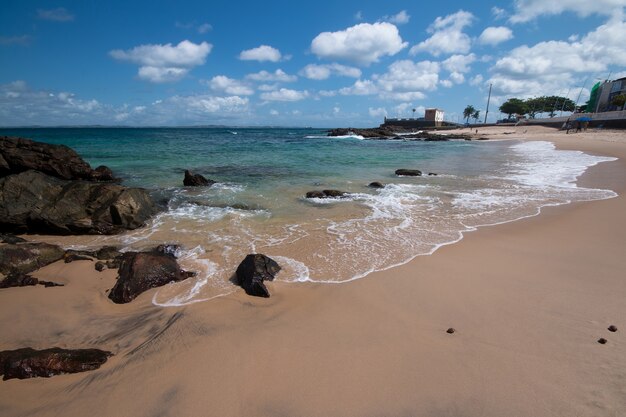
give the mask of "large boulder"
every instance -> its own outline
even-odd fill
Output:
[[[422,174],[423,173],[419,170],[415,169],[399,169],[394,172],[398,176],[421,176]]]
[[[77,349],[71,350],[54,347],[42,350],[37,350],[30,348],[24,348],[13,350],[0,351],[0,375],[4,375],[3,380],[15,378],[22,379],[37,377],[50,377],[55,375],[82,372],[96,369],[106,362],[113,353],[96,349]]]
[[[311,191],[307,192],[305,196],[307,198],[340,198],[346,196],[348,193],[342,191],[329,189],[330,190],[326,190],[318,191],[319,190]]]
[[[117,282],[109,294],[109,298],[114,302],[118,304],[128,303],[133,300],[140,294],[152,288],[159,287],[169,283],[181,281],[193,275],[193,274],[182,270],[178,264],[174,256],[164,251],[159,251],[156,250],[148,252],[127,252],[122,255]]]
[[[109,168],[102,166],[94,169],[73,150],[67,146],[44,143],[22,138],[2,136],[0,140],[0,177],[31,170],[35,170],[61,179],[70,180],[78,179],[92,181],[115,181],[113,174]]]
[[[185,170],[184,175],[183,184],[186,186],[209,186],[214,185],[215,181],[207,179],[203,176],[199,174],[192,174],[189,170]]]
[[[19,274],[26,274],[59,260],[63,258],[65,251],[58,246],[46,243],[18,243],[16,244],[8,244],[0,246],[0,273],[6,275],[18,273]]]
[[[145,189],[127,188],[116,184],[79,181],[65,181],[32,170],[0,178],[0,227],[14,232],[57,234],[113,234],[140,227],[155,213],[155,205]]]
[[[243,288],[248,295],[263,297],[268,298],[270,294],[263,281],[267,280],[272,281],[281,268],[276,261],[262,254],[248,254],[240,264],[236,270],[236,274],[239,285]]]

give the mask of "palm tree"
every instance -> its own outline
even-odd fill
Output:
[[[469,118],[473,116],[476,111],[476,110],[473,105],[469,105],[464,109],[463,114],[463,115],[466,119],[466,123],[470,124],[469,123]]]
[[[480,116],[480,110],[477,110],[473,113],[472,118],[475,119],[475,124],[477,123]]]

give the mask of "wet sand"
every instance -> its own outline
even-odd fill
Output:
[[[51,378],[0,381],[0,414],[4,416],[113,416],[623,416],[626,409],[626,251],[626,132],[591,131],[567,135],[545,127],[479,129],[479,134],[495,138],[549,139],[562,148],[621,158],[592,168],[579,180],[580,185],[612,189],[621,195],[612,199],[544,209],[539,216],[468,233],[461,242],[441,248],[431,256],[420,256],[407,264],[343,285],[269,283],[271,299],[250,298],[240,290],[228,296],[184,307],[162,308],[151,306],[152,292],[145,293],[129,305],[113,305],[104,292],[113,285],[116,271],[95,272],[92,262],[56,263],[32,274],[37,277],[67,284],[56,288],[31,287],[0,290],[0,350],[22,347],[95,347],[116,353],[100,370]],[[606,329],[612,323],[620,329],[614,334]],[[602,336],[609,341],[604,346],[596,342]],[[445,332],[450,326],[457,330],[453,335]]]

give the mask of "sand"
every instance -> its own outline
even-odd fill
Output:
[[[625,416],[626,408],[626,132],[592,131],[571,135],[540,127],[479,129],[479,134],[495,138],[549,139],[562,148],[621,158],[592,168],[580,180],[579,185],[613,189],[620,197],[546,209],[538,216],[469,233],[459,243],[443,247],[433,255],[419,257],[405,265],[374,274],[355,282],[334,285],[270,283],[271,299],[250,298],[240,291],[223,298],[178,308],[152,307],[150,291],[128,305],[118,306],[107,301],[104,291],[114,285],[115,271],[94,272],[92,262],[55,263],[33,274],[37,277],[67,284],[57,288],[30,287],[0,290],[0,350],[27,346],[96,347],[116,353],[99,371],[42,379],[0,381],[0,416],[384,416]],[[612,323],[620,329],[615,334],[606,329]],[[596,342],[601,336],[609,341],[604,346]],[[450,326],[457,330],[452,335],[445,332]]]

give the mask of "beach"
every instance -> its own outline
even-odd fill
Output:
[[[540,215],[464,233],[463,239],[399,266],[369,274],[362,279],[343,283],[269,282],[270,299],[249,298],[241,289],[210,301],[165,308],[153,305],[154,289],[123,306],[112,305],[104,293],[115,283],[116,271],[95,272],[92,261],[57,262],[32,273],[34,277],[66,284],[58,288],[28,287],[0,291],[1,350],[23,347],[95,347],[115,353],[99,370],[71,375],[0,382],[0,413],[4,416],[112,416],[545,416],[623,416],[626,409],[626,310],[624,306],[626,258],[626,132],[591,130],[568,135],[547,127],[480,127],[477,136],[495,139],[548,140],[563,149],[619,159],[590,167],[578,181],[578,186],[612,190],[618,197],[543,208]],[[617,325],[618,332],[608,332],[608,325]]]

